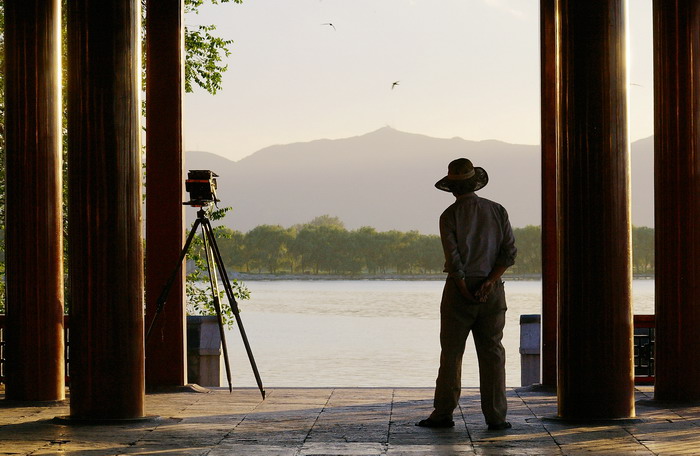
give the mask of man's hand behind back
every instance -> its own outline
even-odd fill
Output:
[[[471,292],[468,288],[464,279],[456,278],[454,280],[456,281],[458,289],[460,293],[468,302],[473,303],[478,303],[480,302]]]
[[[488,279],[483,282],[479,289],[475,294],[475,296],[479,302],[486,302],[494,287],[494,281]]]

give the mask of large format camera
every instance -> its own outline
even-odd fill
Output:
[[[206,206],[212,203],[220,201],[216,196],[217,185],[216,180],[217,174],[209,170],[189,170],[188,177],[185,182],[186,191],[190,194],[190,200],[182,204],[199,207]]]

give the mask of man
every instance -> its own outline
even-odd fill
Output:
[[[488,175],[483,168],[473,166],[469,159],[460,158],[449,163],[448,175],[435,184],[436,188],[452,193],[457,200],[444,211],[440,218],[440,234],[446,260],[445,270],[448,274],[441,301],[441,355],[434,400],[434,410],[428,418],[420,421],[417,426],[437,428],[454,427],[453,411],[457,407],[461,390],[461,363],[468,334],[473,332],[479,365],[481,405],[489,431],[509,429],[512,425],[506,420],[507,404],[505,390],[505,350],[501,343],[505,321],[506,304],[503,283],[500,279],[505,270],[514,263],[517,252],[512,231],[506,210],[499,204],[477,196],[474,192],[488,184]]]

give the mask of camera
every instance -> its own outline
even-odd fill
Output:
[[[206,206],[212,203],[220,201],[216,196],[217,185],[216,180],[217,174],[209,170],[189,170],[187,178],[185,182],[185,187],[190,196],[190,200],[182,204],[199,207]]]

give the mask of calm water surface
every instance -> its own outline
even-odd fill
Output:
[[[271,387],[315,387],[326,386],[349,387],[433,387],[439,363],[439,305],[443,281],[320,281],[250,281],[245,283],[251,291],[251,299],[240,303],[243,321],[264,385]],[[508,308],[504,342],[507,354],[507,385],[520,386],[519,333],[520,314],[539,314],[542,300],[541,281],[506,281]],[[236,329],[226,332],[235,387],[256,386],[255,381],[239,334]],[[654,313],[654,280],[634,280],[633,285],[634,313],[639,314]],[[475,350],[470,336],[465,354],[463,368],[463,386],[478,386],[478,372]],[[226,384],[222,366],[222,385]]]

